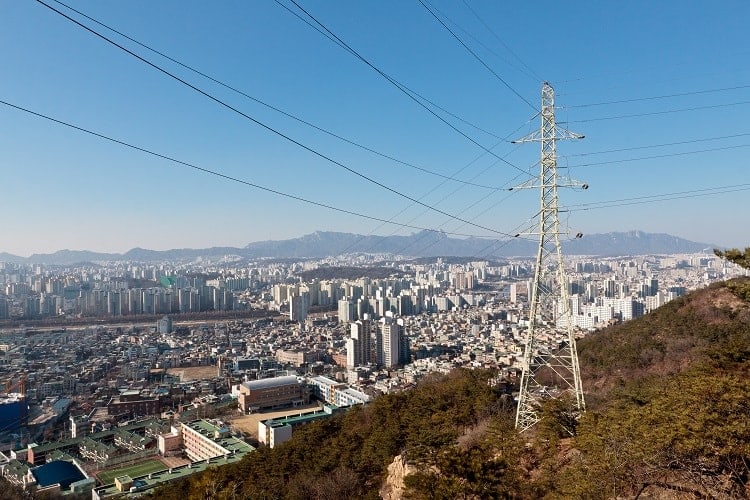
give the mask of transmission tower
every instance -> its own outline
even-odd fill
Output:
[[[528,234],[538,235],[539,239],[533,285],[530,291],[529,325],[522,364],[522,372],[516,418],[516,428],[522,432],[534,426],[539,420],[539,405],[544,399],[561,396],[568,391],[575,398],[576,412],[584,412],[585,406],[580,375],[569,292],[560,240],[562,235],[568,234],[567,229],[561,229],[558,212],[558,188],[570,187],[588,189],[588,185],[557,175],[556,140],[582,139],[582,136],[557,127],[555,120],[554,89],[545,81],[542,87],[541,128],[514,143],[541,142],[540,176],[513,189],[539,189],[541,203],[536,230]]]

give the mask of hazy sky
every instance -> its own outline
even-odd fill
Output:
[[[471,125],[433,107],[433,112],[517,168],[501,162],[433,116],[371,68],[281,7],[305,16],[290,0],[205,2],[177,1],[68,1],[68,6],[262,101],[345,138],[411,165],[483,186],[461,184],[370,153],[300,123],[194,73],[119,36],[51,0],[50,4],[267,126],[381,184],[376,185],[233,112],[113,46],[35,1],[0,0],[0,100],[224,175],[347,210],[415,226],[483,236],[497,235],[414,204],[383,186],[489,229],[516,234],[538,210],[538,192],[506,190],[538,172],[539,144],[513,145],[501,138],[517,138],[538,129],[541,82],[548,81],[556,88],[559,123],[587,138],[558,143],[560,172],[589,183],[588,191],[561,190],[561,202],[572,209],[561,216],[575,232],[592,233],[638,229],[728,246],[750,245],[748,214],[750,125],[750,43],[747,35],[748,1],[523,2],[434,0],[429,6],[492,70],[481,64],[418,1],[296,1],[383,72]],[[155,249],[244,245],[252,241],[295,237],[317,230],[386,234],[417,231],[308,205],[127,148],[0,104],[0,250],[24,256],[67,248],[122,252],[134,247]]]

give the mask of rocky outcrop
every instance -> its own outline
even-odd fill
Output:
[[[380,490],[380,497],[386,500],[399,500],[403,498],[404,488],[404,478],[413,471],[413,467],[408,465],[403,454],[395,457],[393,461],[387,468],[388,472],[386,479]]]

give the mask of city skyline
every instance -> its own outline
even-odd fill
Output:
[[[536,192],[511,193],[506,189],[537,173],[538,148],[508,143],[536,129],[541,81],[550,81],[557,91],[558,122],[587,138],[558,144],[559,165],[590,186],[588,192],[563,191],[561,201],[572,209],[566,218],[573,231],[586,234],[637,229],[727,246],[747,246],[750,236],[732,214],[744,200],[750,181],[743,161],[750,130],[741,128],[750,93],[744,25],[750,6],[738,1],[710,7],[671,2],[605,6],[588,1],[569,5],[514,5],[512,9],[489,2],[445,3],[396,2],[383,4],[299,3],[314,17],[388,75],[485,131],[474,128],[433,107],[432,111],[512,165],[503,164],[429,113],[374,71],[289,13],[306,16],[291,2],[265,2],[212,8],[198,3],[181,2],[110,4],[70,1],[72,7],[243,92],[352,141],[412,165],[407,166],[363,150],[285,117],[144,49],[52,1],[50,5],[107,36],[222,101],[340,164],[332,163],[234,113],[80,28],[38,2],[5,3],[0,21],[5,78],[0,81],[0,167],[5,205],[0,251],[23,256],[65,249],[120,253],[136,247],[158,250],[246,245],[251,242],[292,238],[318,230],[381,234],[411,234],[419,227],[487,237],[504,237],[446,217],[446,212],[502,233],[526,229],[539,206]],[[20,111],[9,103],[230,177],[331,206],[415,227],[389,225],[285,198],[118,145]],[[492,70],[481,65],[431,14],[445,22]],[[393,189],[442,211],[437,213],[395,194]],[[341,164],[388,187],[391,192],[343,169]],[[480,186],[444,179],[451,176]],[[581,205],[614,200],[604,205]]]

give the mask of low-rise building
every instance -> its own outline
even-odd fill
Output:
[[[238,401],[240,407],[243,412],[253,411],[261,409],[288,406],[299,406],[305,403],[303,384],[296,376],[285,376],[246,382],[240,384]]]
[[[228,456],[235,453],[227,447],[229,442],[226,438],[231,437],[229,429],[224,427],[222,428],[217,427],[204,420],[198,420],[188,423],[180,423],[180,430],[182,437],[182,442],[186,453],[191,460],[195,462],[223,456]]]
[[[322,376],[317,376],[309,379],[309,383],[313,388],[315,396],[319,399],[339,407],[351,406],[359,404],[364,404],[370,401],[371,397],[364,393],[351,388],[345,383],[337,382],[329,378]]]

